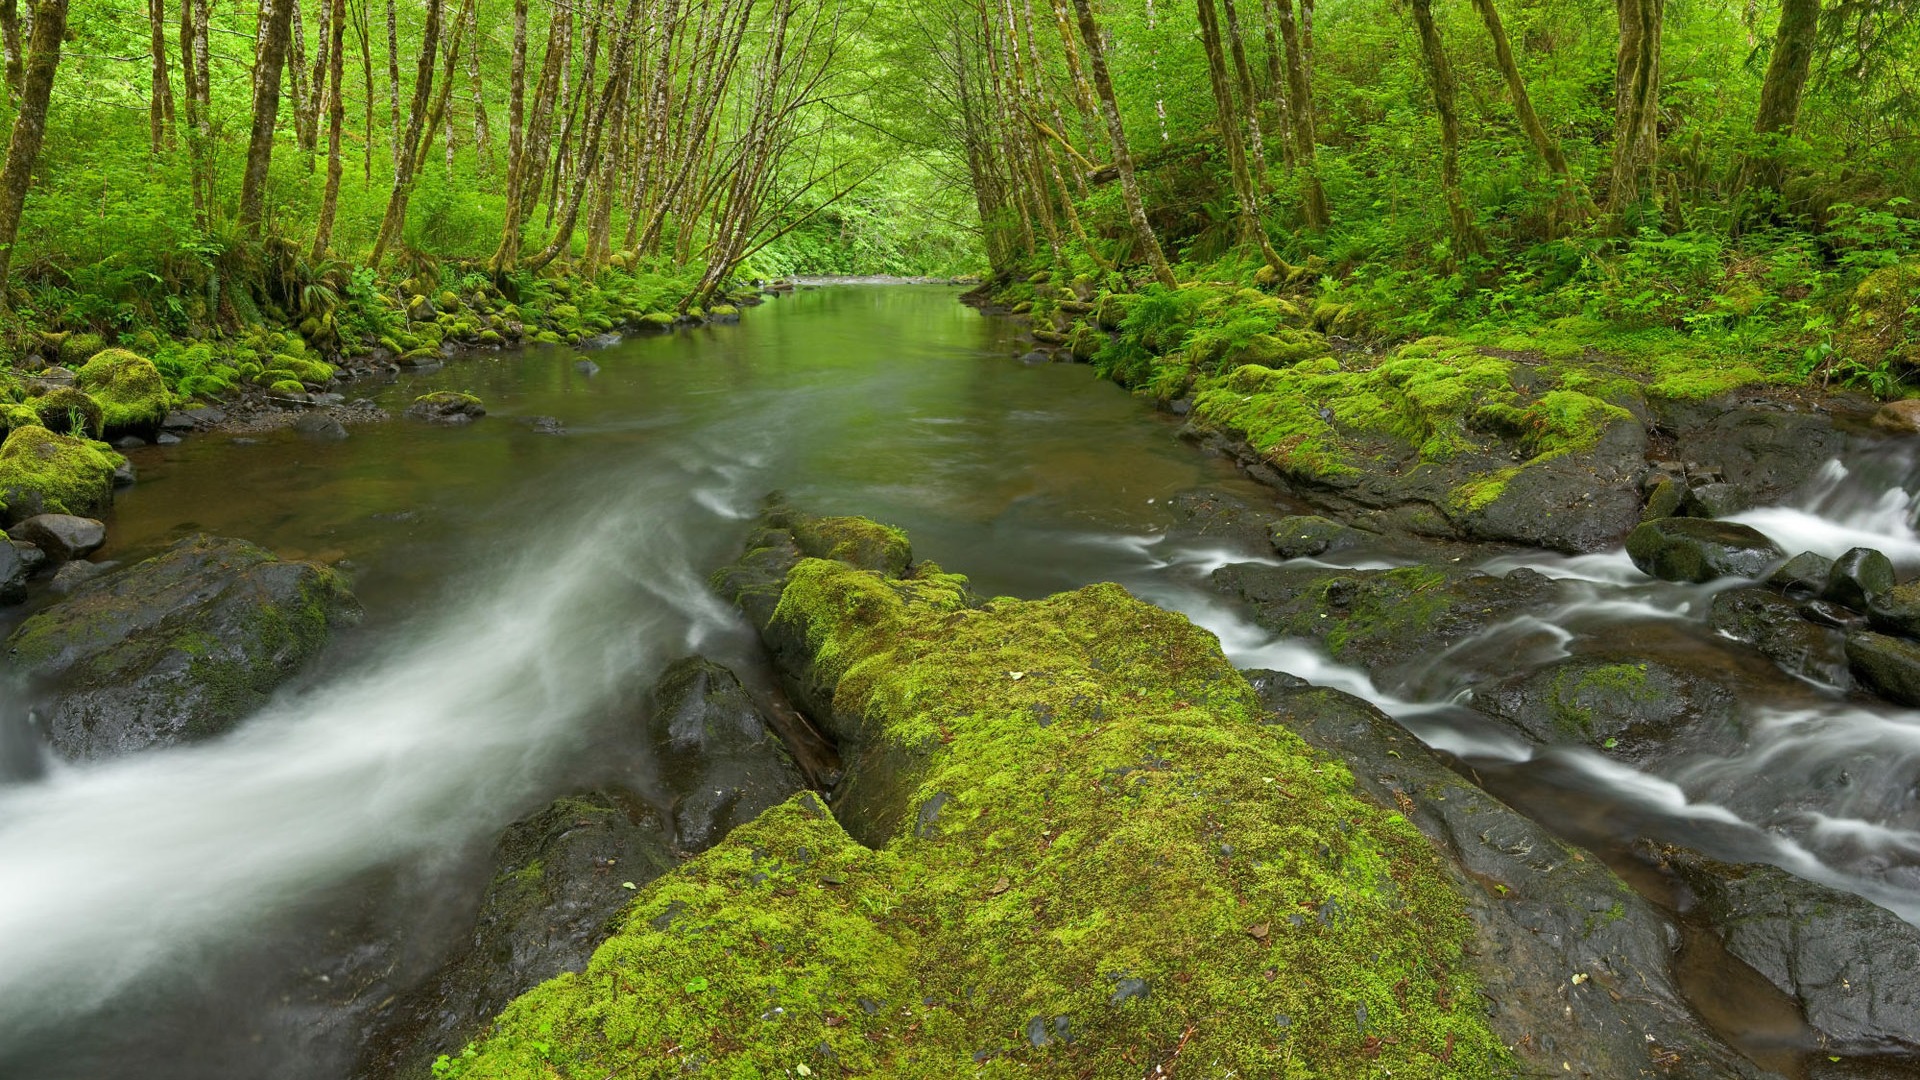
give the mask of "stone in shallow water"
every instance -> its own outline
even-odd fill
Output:
[[[66,514],[44,514],[30,518],[11,527],[8,533],[15,539],[35,544],[51,558],[62,562],[82,558],[104,545],[106,538],[106,526],[98,520]]]
[[[1667,518],[1642,524],[1629,535],[1625,548],[1635,565],[1648,575],[1672,581],[1704,582],[1727,576],[1759,577],[1785,558],[1785,553],[1769,539],[1751,527],[1731,522],[1694,518]]]
[[[1858,611],[1866,611],[1871,599],[1891,590],[1895,583],[1894,567],[1887,556],[1875,549],[1856,547],[1846,552],[1832,564],[1822,590],[1822,598]]]
[[[307,438],[317,441],[340,441],[349,438],[349,432],[340,421],[324,413],[307,413],[297,418],[291,426],[294,431]]]
[[[1804,598],[1820,595],[1824,591],[1834,561],[1811,551],[1794,556],[1774,571],[1767,579],[1767,584],[1791,597]]]
[[[698,656],[681,659],[667,668],[652,692],[647,726],[664,779],[675,795],[673,821],[680,848],[704,850],[732,830],[804,788],[806,782],[754,701],[730,670]]]
[[[1909,706],[1920,706],[1920,643],[1868,631],[1850,634],[1846,639],[1845,652],[1854,673],[1863,683],[1890,700]]]

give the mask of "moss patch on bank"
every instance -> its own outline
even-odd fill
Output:
[[[525,996],[503,1015],[489,1040],[439,1067],[456,1077],[1088,1076],[1139,1076],[1170,1062],[1272,1077],[1407,1075],[1478,1078],[1511,1072],[1461,958],[1470,928],[1430,846],[1399,816],[1357,797],[1348,772],[1264,718],[1255,696],[1206,631],[1104,584],[1038,601],[972,602],[964,579],[925,564],[906,574],[810,557],[789,572],[768,633],[803,640],[863,769],[891,768],[876,789],[886,836],[878,851],[856,844],[810,795],[792,801],[641,892],[621,929],[581,975],[560,977]]]
[[[106,506],[111,500],[114,473],[125,461],[107,445],[78,437],[57,434],[37,425],[25,424],[10,430],[0,448],[0,518],[14,520],[40,513],[91,514]]]

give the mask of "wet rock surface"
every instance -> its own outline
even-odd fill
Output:
[[[1725,753],[1741,746],[1744,734],[1736,695],[1713,673],[1648,658],[1637,653],[1604,653],[1576,656],[1539,667],[1497,683],[1473,688],[1471,705],[1514,726],[1536,743],[1586,745],[1641,763],[1679,753]]]
[[[1402,813],[1435,844],[1476,928],[1473,962],[1496,1031],[1534,1068],[1546,1074],[1618,1078],[1757,1078],[1771,1075],[1744,1059],[1707,1031],[1688,1009],[1670,975],[1670,961],[1680,937],[1670,920],[1592,856],[1564,842],[1450,770],[1405,729],[1359,698],[1272,672],[1246,673],[1275,721],[1348,765],[1362,791]]]
[[[19,604],[27,598],[27,581],[31,564],[19,547],[4,538],[6,534],[0,534],[0,605]]]
[[[1843,635],[1806,619],[1800,605],[1769,589],[1746,587],[1715,593],[1708,614],[1709,626],[1732,639],[1751,646],[1788,672],[1844,689],[1851,688],[1853,681],[1845,651]]]
[[[1824,1035],[1827,1048],[1837,1054],[1867,1055],[1920,1054],[1920,983],[1911,974],[1920,969],[1920,929],[1867,899],[1819,885],[1765,864],[1727,865],[1682,850],[1667,850],[1666,864],[1695,896],[1694,910],[1722,935],[1728,950],[1802,1005],[1809,1023]]]
[[[1920,706],[1920,643],[1864,630],[1847,635],[1844,650],[1853,673],[1861,683],[1892,701],[1909,706]]]
[[[29,677],[46,697],[41,721],[56,751],[69,758],[89,759],[203,738],[227,729],[258,706],[324,644],[334,629],[357,618],[359,608],[338,572],[314,563],[285,561],[252,544],[200,535],[182,539],[157,556],[82,585],[67,598],[29,617],[6,642],[11,665]]]
[[[675,841],[683,850],[702,851],[739,826],[806,787],[806,781],[756,703],[729,669],[698,656],[681,659],[668,667],[652,691],[647,727],[659,771],[674,796],[672,819]]]
[[[15,539],[34,544],[56,561],[63,562],[85,557],[102,546],[106,539],[106,526],[98,520],[63,514],[44,514],[20,522],[8,529],[8,534]]]
[[[1758,577],[1765,574],[1786,558],[1785,552],[1757,530],[1737,523],[1698,518],[1665,518],[1639,525],[1627,538],[1626,549],[1634,564],[1649,575],[1671,581],[1704,582],[1727,576]]]

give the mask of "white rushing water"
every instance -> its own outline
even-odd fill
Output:
[[[42,779],[0,790],[0,1047],[43,1025],[84,1014],[132,984],[164,972],[327,885],[382,865],[426,862],[497,830],[543,788],[553,769],[610,719],[605,712],[669,661],[737,625],[734,613],[707,589],[703,567],[688,564],[690,530],[709,530],[751,507],[745,468],[661,468],[572,520],[543,521],[543,544],[495,573],[496,587],[405,628],[379,657],[297,698],[281,700],[222,739],[82,766],[53,766]]]

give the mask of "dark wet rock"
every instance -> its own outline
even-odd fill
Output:
[[[1048,353],[1038,349],[1034,349],[1018,357],[1020,363],[1031,366],[1050,363],[1053,357]]]
[[[418,397],[404,412],[409,418],[443,424],[464,424],[484,416],[487,411],[480,399],[472,395],[448,391],[438,391]]]
[[[70,594],[88,582],[118,567],[118,562],[108,562],[98,563],[83,561],[73,561],[61,566],[49,584],[49,588],[54,594],[64,596]]]
[[[1685,504],[1687,512],[1696,516],[1711,518],[1727,517],[1750,508],[1753,504],[1751,492],[1744,487],[1722,482],[1713,482],[1690,488]]]
[[[1845,642],[1845,652],[1853,672],[1862,684],[1890,700],[1903,705],[1920,706],[1920,643],[1869,631],[1849,634]]]
[[[520,423],[538,434],[553,435],[566,435],[566,429],[562,421],[555,417],[547,416],[533,416],[519,419]]]
[[[62,562],[83,558],[105,544],[107,534],[105,524],[95,519],[63,514],[43,514],[25,520],[9,527],[8,532],[12,538],[34,544],[55,561]]]
[[[1906,399],[1885,404],[1873,415],[1871,423],[1874,428],[1894,434],[1909,434],[1920,433],[1920,399]]]
[[[1212,575],[1215,586],[1249,603],[1255,621],[1270,632],[1320,641],[1337,660],[1364,667],[1379,679],[1414,661],[1425,661],[1453,644],[1514,615],[1536,609],[1560,596],[1557,583],[1530,569],[1517,569],[1503,577],[1465,569],[1418,566],[1389,570],[1337,570],[1314,566],[1235,564],[1220,568]]]
[[[1643,467],[1648,434],[1638,421],[1623,420],[1609,424],[1592,450],[1529,463],[1507,480],[1496,497],[1478,508],[1459,515],[1455,525],[1464,538],[1501,542],[1512,542],[1571,553],[1611,550],[1641,520],[1643,507],[1633,481]],[[1447,505],[1452,499],[1440,499],[1433,505]]]
[[[1729,751],[1741,745],[1736,695],[1709,675],[1630,653],[1577,655],[1473,690],[1472,707],[1509,723],[1537,743],[1586,745],[1639,763],[1674,752]]]
[[[1808,621],[1797,604],[1766,588],[1745,587],[1717,593],[1712,600],[1708,620],[1713,629],[1734,640],[1750,645],[1790,673],[1847,689],[1853,685],[1845,652],[1843,635]]]
[[[1704,582],[1727,576],[1759,577],[1785,558],[1785,553],[1758,531],[1738,523],[1692,518],[1668,518],[1639,525],[1627,538],[1626,548],[1635,565],[1651,576],[1673,581]]]
[[[30,572],[27,558],[23,554],[21,548],[5,539],[6,533],[0,533],[0,605],[11,605],[23,602],[27,595],[26,583]]]
[[[1313,558],[1365,545],[1380,540],[1376,535],[1317,515],[1285,517],[1269,528],[1269,539],[1275,552],[1285,559]]]
[[[1724,401],[1686,404],[1662,403],[1667,426],[1676,430],[1678,455],[1685,461],[1710,466],[1715,478],[1744,490],[1751,505],[1776,504],[1805,484],[1824,463],[1841,453],[1846,440],[1825,415],[1788,411],[1769,405],[1729,408]]]
[[[178,445],[183,441],[179,436],[163,432],[155,438],[155,444],[161,446],[167,446]]]
[[[291,426],[292,430],[305,437],[317,441],[341,441],[350,437],[346,427],[337,419],[325,413],[311,412],[302,415],[295,420]]]
[[[120,450],[138,449],[149,445],[148,440],[136,435],[126,435],[114,440],[111,445]]]
[[[601,367],[592,360],[582,359],[574,363],[573,368],[578,374],[590,376],[600,373]]]
[[[1800,611],[1807,620],[1822,626],[1845,630],[1865,630],[1870,624],[1866,616],[1829,600],[1816,598],[1801,602]]]
[[[1834,561],[1821,593],[1822,598],[1858,611],[1866,611],[1872,598],[1889,592],[1895,586],[1895,570],[1889,558],[1877,550],[1857,547],[1850,550]]]
[[[1621,1080],[1758,1078],[1768,1076],[1715,1038],[1696,1020],[1670,975],[1670,959],[1680,940],[1673,923],[1591,855],[1573,847],[1447,768],[1409,732],[1364,701],[1335,690],[1311,687],[1281,673],[1247,672],[1275,721],[1347,765],[1360,789],[1384,805],[1398,809],[1434,843],[1476,929],[1468,959],[1487,1001],[1490,1023],[1535,1073]]]
[[[471,930],[454,957],[429,980],[380,1010],[358,1074],[364,1077],[426,1077],[437,1054],[456,1054],[518,995],[563,972],[583,970],[595,947],[607,938],[635,890],[673,868],[676,860],[667,841],[666,826],[646,804],[628,792],[613,789],[564,798],[508,828],[495,848],[487,887]]]
[[[110,477],[115,488],[129,486],[136,481],[136,472],[131,462],[123,459],[117,463]]]
[[[272,691],[325,643],[334,628],[358,616],[357,605],[338,572],[314,563],[285,561],[252,544],[200,535],[182,539],[155,557],[92,581],[23,623],[6,642],[13,666],[29,676],[49,699],[40,716],[56,750],[69,758],[88,759],[203,738],[224,731],[267,700]]]
[[[1251,554],[1267,550],[1274,517],[1273,509],[1259,506],[1237,495],[1209,488],[1199,488],[1176,493],[1166,501],[1166,507],[1173,519],[1169,532],[1177,538],[1222,540]]]
[[[1880,1058],[1838,1058],[1834,1055],[1818,1055],[1809,1066],[1806,1080],[1920,1080],[1920,1064],[1913,1063],[1910,1057]]]
[[[1697,898],[1693,909],[1720,933],[1730,953],[1748,964],[1803,1007],[1808,1023],[1825,1035],[1825,1049],[1834,1054],[1920,1053],[1920,983],[1912,975],[1920,969],[1920,930],[1890,911],[1856,895],[1811,882],[1769,865],[1727,865],[1685,851],[1668,851],[1666,864]]]
[[[1906,637],[1920,638],[1920,581],[1895,586],[1883,593],[1869,598],[1867,612],[1874,627],[1888,633]]]
[[[648,728],[660,774],[674,795],[673,824],[677,844],[684,850],[701,850],[721,840],[728,832],[803,789],[806,781],[750,695],[729,669],[697,656],[680,660],[666,668],[651,694]]]
[[[1834,561],[1814,552],[1802,552],[1781,565],[1767,579],[1766,584],[1796,599],[1817,596],[1824,592]]]

